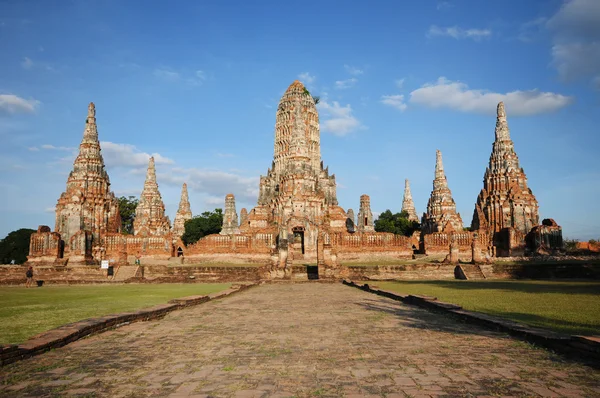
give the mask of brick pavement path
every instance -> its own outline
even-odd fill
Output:
[[[498,333],[459,323],[452,319],[339,284],[282,284],[263,285],[225,299],[170,313],[163,320],[137,323],[79,341],[43,355],[0,368],[0,396],[173,397],[236,397],[347,396],[417,397],[432,396],[600,396],[600,372],[571,362]]]

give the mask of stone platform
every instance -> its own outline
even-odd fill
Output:
[[[44,354],[0,369],[0,396],[94,396],[109,397],[152,396],[185,397],[290,397],[314,396],[345,397],[514,396],[600,396],[600,371],[571,362],[498,333],[459,323],[450,318],[338,284],[316,283],[273,283],[266,284],[220,301],[209,302],[200,306],[173,312],[161,320],[133,324],[80,341]]]

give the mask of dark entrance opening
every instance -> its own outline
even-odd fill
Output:
[[[315,280],[319,279],[318,266],[319,265],[307,265],[307,275],[309,280]]]
[[[65,244],[64,240],[60,240],[59,243],[58,259],[59,258],[63,258],[64,256],[64,250]]]
[[[294,236],[293,239],[293,243],[296,244],[300,244],[301,246],[301,253],[303,254],[305,253],[304,238],[304,228],[302,227],[294,227],[292,230]]]
[[[178,247],[177,252],[177,257],[179,257],[183,256],[183,251],[181,247]]]

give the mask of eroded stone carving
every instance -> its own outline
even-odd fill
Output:
[[[222,229],[220,233],[222,235],[239,234],[240,232],[238,225],[238,216],[236,210],[235,202],[235,198],[233,194],[227,194],[225,200],[225,210],[223,216],[223,220]]]
[[[191,208],[189,201],[188,192],[186,183],[183,183],[182,189],[181,196],[178,209],[173,223],[172,233],[174,239],[178,239],[184,234],[185,230],[185,222],[193,217],[192,215]]]
[[[136,209],[136,215],[133,226],[135,235],[149,236],[164,236],[170,233],[170,222],[168,216],[165,215],[165,206],[159,191],[156,177],[156,173],[154,157],[150,157],[145,181],[143,190],[140,197],[139,203]]]
[[[415,207],[410,188],[410,184],[408,179],[405,179],[405,183],[404,194],[401,211],[407,213],[409,221],[419,221]]]

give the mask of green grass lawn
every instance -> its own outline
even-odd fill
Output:
[[[600,335],[600,282],[526,281],[468,281],[449,280],[445,281],[420,281],[372,282],[375,287],[400,293],[434,296],[443,301],[460,305],[465,309],[502,317],[530,325],[554,330],[561,333],[588,335]]]
[[[228,283],[213,284],[148,284],[100,285],[52,285],[39,288],[9,287],[0,287],[0,345],[20,343],[39,333],[65,324],[89,318],[125,312],[166,303],[171,299],[193,295],[203,295],[227,289],[232,285]]]

